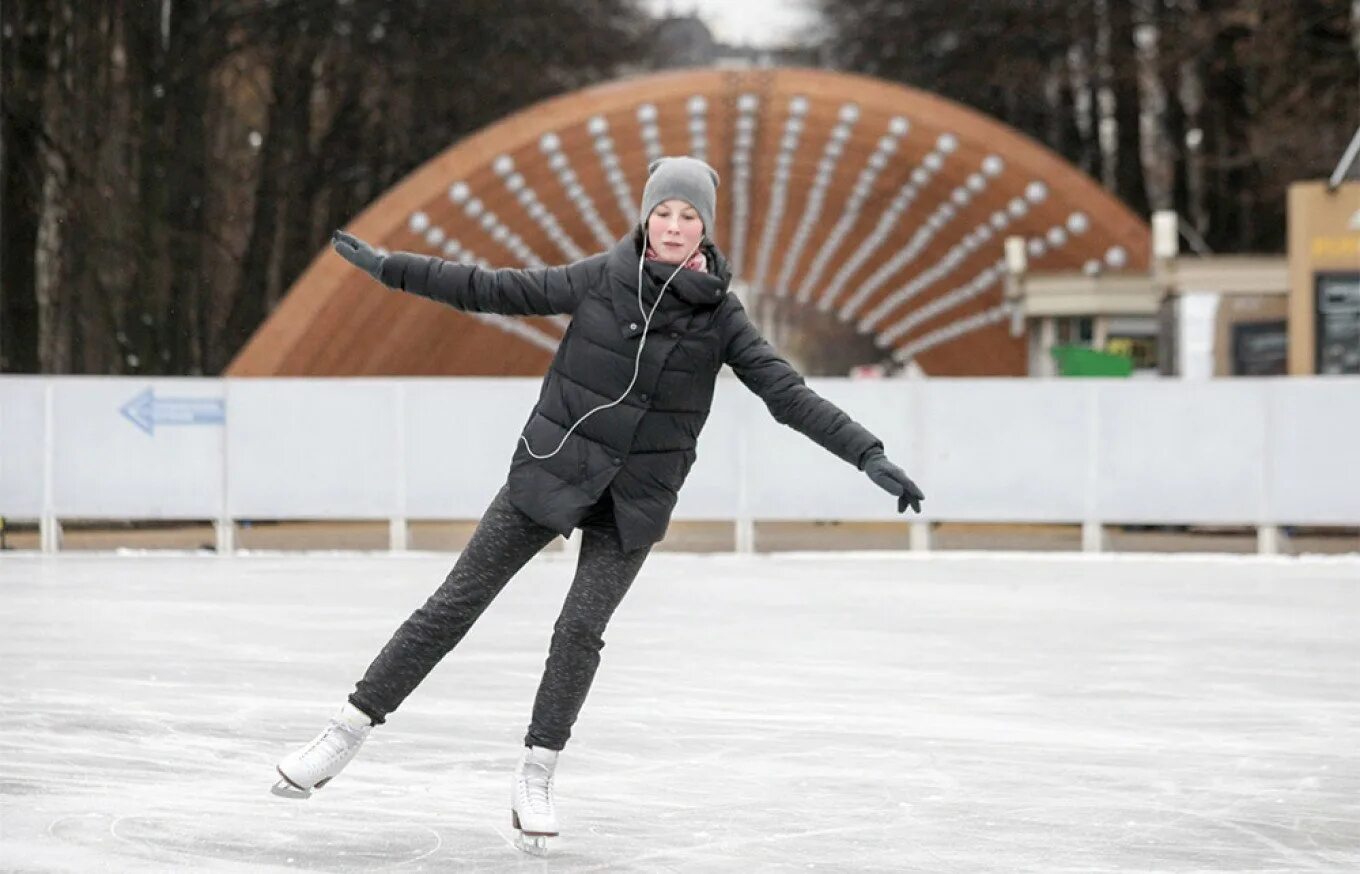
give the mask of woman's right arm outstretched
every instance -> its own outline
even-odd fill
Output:
[[[336,231],[331,241],[338,254],[389,287],[426,297],[461,310],[508,315],[548,315],[573,313],[607,256],[597,255],[565,266],[525,269],[502,268],[490,270],[434,257],[405,252],[382,255],[368,244],[344,232]]]

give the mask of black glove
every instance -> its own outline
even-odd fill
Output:
[[[898,512],[903,513],[909,505],[917,514],[921,512],[921,502],[925,497],[923,493],[902,469],[888,460],[881,449],[875,448],[868,451],[863,460],[863,469],[870,479],[881,488],[898,498]]]
[[[368,244],[349,234],[342,231],[336,230],[332,236],[332,244],[336,251],[348,261],[371,275],[381,282],[381,269],[384,257]]]

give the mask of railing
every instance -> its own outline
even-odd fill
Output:
[[[1106,524],[1255,525],[1260,552],[1275,552],[1279,525],[1360,525],[1360,379],[1108,380],[941,379],[866,381],[815,379],[810,384],[884,439],[888,452],[928,493],[924,516],[904,518],[864,475],[773,419],[738,381],[724,374],[674,519],[731,520],[739,552],[753,549],[754,520],[900,520],[912,548],[929,548],[929,521],[1081,523],[1084,549],[1099,550]],[[58,550],[61,519],[211,519],[217,523],[219,553],[231,553],[235,519],[390,519],[390,548],[406,549],[408,519],[477,519],[505,477],[516,439],[537,397],[540,380],[487,378],[227,379],[9,376],[0,378],[0,516],[40,520],[42,550]]]

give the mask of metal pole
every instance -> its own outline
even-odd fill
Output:
[[[1360,126],[1356,131],[1348,146],[1328,181],[1328,192],[1335,192],[1349,172],[1356,159],[1360,154]]]

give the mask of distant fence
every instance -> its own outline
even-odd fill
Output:
[[[738,551],[751,550],[755,520],[901,520],[914,548],[928,547],[927,521],[1081,523],[1085,549],[1099,549],[1102,524],[1256,525],[1261,551],[1275,551],[1275,530],[1281,525],[1360,525],[1360,379],[1106,380],[946,379],[863,381],[816,379],[809,384],[875,432],[929,496],[923,517],[897,517],[890,500],[857,471],[773,419],[739,381],[724,375],[675,519],[732,521]],[[217,522],[219,550],[230,553],[235,519],[389,519],[392,549],[406,548],[408,520],[478,518],[505,477],[518,435],[538,394],[538,378],[400,378],[254,379],[0,376],[0,516],[41,522],[43,550],[57,550],[60,519],[203,519]]]

